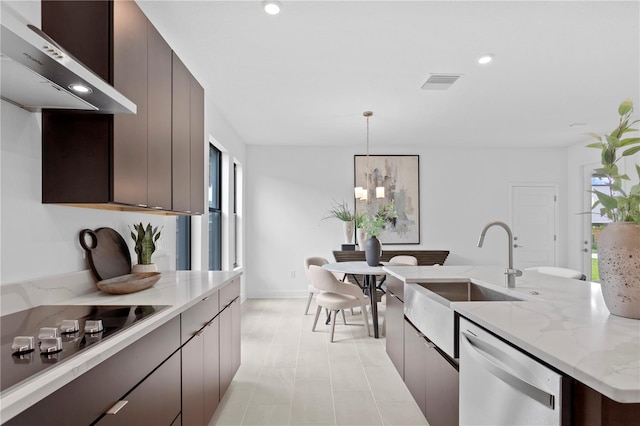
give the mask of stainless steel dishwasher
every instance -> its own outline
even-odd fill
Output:
[[[569,425],[570,378],[555,371],[468,320],[460,318],[460,396],[459,413],[460,425],[528,425]]]

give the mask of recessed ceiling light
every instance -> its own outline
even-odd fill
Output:
[[[92,89],[82,84],[72,84],[68,86],[70,89],[78,93],[86,94],[87,93],[91,93],[92,91]]]
[[[280,2],[273,0],[264,0],[262,4],[263,8],[267,14],[274,15],[280,14],[281,6]]]
[[[492,54],[484,54],[478,58],[478,63],[482,65],[484,65],[490,63],[494,59],[494,55]]]

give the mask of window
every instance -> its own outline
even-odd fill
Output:
[[[222,152],[210,144],[209,155],[209,180],[208,195],[209,201],[208,205],[209,209],[209,270],[221,270],[222,234],[221,193],[222,161]]]
[[[237,208],[238,206],[238,168],[236,163],[234,161],[233,168],[233,216],[234,232],[233,245],[234,249],[233,256],[233,267],[235,268],[239,266],[239,247],[238,240],[239,226],[238,221],[239,221]]]
[[[179,216],[176,220],[176,270],[191,270],[191,216]]]

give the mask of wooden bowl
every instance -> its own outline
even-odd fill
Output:
[[[149,272],[145,273],[138,273],[119,276],[109,279],[100,281],[97,283],[97,287],[104,292],[111,294],[129,294],[149,288],[159,281],[160,277],[160,272]]]

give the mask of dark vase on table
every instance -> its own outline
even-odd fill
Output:
[[[372,236],[367,239],[365,246],[365,257],[366,261],[369,266],[378,266],[380,263],[381,255],[382,253],[380,240],[376,236]]]

